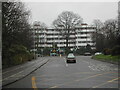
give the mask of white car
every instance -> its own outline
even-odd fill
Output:
[[[96,52],[95,55],[99,55],[103,53],[100,52]]]
[[[76,59],[73,53],[69,53],[67,57],[66,56],[66,61],[67,63],[71,62],[76,63]]]

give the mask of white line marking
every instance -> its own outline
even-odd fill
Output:
[[[66,61],[66,58],[64,58],[64,61],[67,68],[68,66],[68,65]]]
[[[68,67],[68,64],[66,62],[66,67]]]

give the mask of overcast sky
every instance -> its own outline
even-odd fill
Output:
[[[38,21],[44,22],[46,25],[50,27],[52,23],[57,17],[61,12],[66,11],[73,11],[73,12],[78,14],[82,17],[84,22],[89,24],[93,24],[92,23],[94,19],[99,19],[103,22],[108,19],[113,19],[117,18],[118,7],[118,3],[116,2],[25,2],[27,7],[31,10],[31,22]]]

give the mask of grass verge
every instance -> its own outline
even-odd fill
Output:
[[[92,59],[104,61],[117,64],[120,62],[120,55],[115,56],[109,55],[105,55],[101,54],[99,55],[94,55],[92,58]]]

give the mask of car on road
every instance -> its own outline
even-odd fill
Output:
[[[57,53],[50,53],[50,56],[57,56]]]
[[[95,55],[99,55],[103,53],[100,52],[96,52]]]
[[[76,59],[73,53],[69,53],[67,57],[66,58],[66,62],[68,63],[70,62],[73,63],[71,62],[76,63]]]
[[[92,54],[90,52],[86,52],[85,51],[84,56],[90,56]]]

